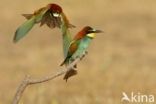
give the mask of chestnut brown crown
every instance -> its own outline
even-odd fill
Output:
[[[78,33],[74,38],[76,40],[81,39],[87,35],[87,34],[94,33],[102,33],[104,31],[98,30],[97,30],[89,26],[86,26],[79,32]]]
[[[57,4],[51,3],[53,4],[48,4],[48,6],[50,9],[52,11],[60,14],[61,13],[63,12],[62,8]]]

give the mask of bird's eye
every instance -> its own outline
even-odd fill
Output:
[[[54,12],[56,13],[53,13],[54,18],[55,17],[59,17],[60,15],[61,14]]]

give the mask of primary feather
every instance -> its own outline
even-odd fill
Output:
[[[16,42],[20,40],[22,38],[31,30],[35,23],[35,18],[32,18],[28,20],[24,23],[16,30],[15,35],[13,41]]]

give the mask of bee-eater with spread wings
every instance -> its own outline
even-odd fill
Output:
[[[50,28],[52,29],[56,27],[60,28],[62,32],[63,40],[63,44],[64,56],[66,56],[67,52],[67,46],[68,48],[71,40],[71,38],[68,28],[76,27],[74,25],[70,24],[65,14],[64,13],[62,8],[57,4],[51,3],[53,4],[48,4],[48,5],[39,9],[32,14],[23,14],[23,16],[28,20],[26,21],[16,30],[15,35],[13,39],[14,42],[17,42],[22,38],[32,29],[34,25],[40,23],[40,27],[41,26],[45,24]]]
[[[85,27],[79,32],[77,34],[71,42],[69,47],[67,55],[65,59],[61,64],[61,66],[65,65],[63,64],[68,65],[74,61],[74,60],[87,52],[87,49],[90,44],[91,40],[95,37],[95,33],[100,33],[103,31],[94,29],[92,28],[93,27],[87,26]],[[69,73],[68,71],[64,77],[65,80],[67,81],[69,77],[73,76],[73,75],[77,74],[77,71],[73,69],[74,70],[70,70]]]

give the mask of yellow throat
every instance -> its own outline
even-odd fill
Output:
[[[88,36],[86,37],[93,38],[95,37],[95,33],[90,33],[86,35]]]

